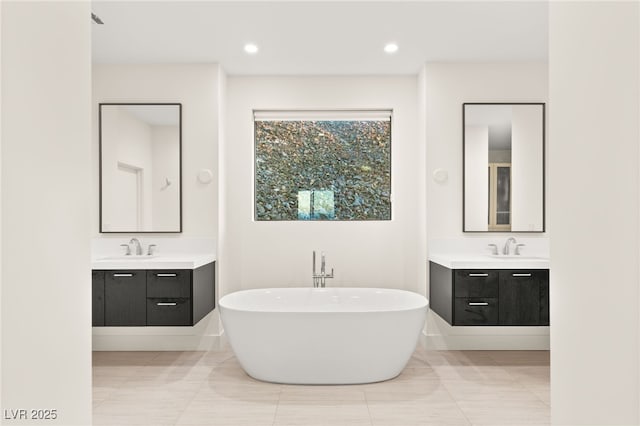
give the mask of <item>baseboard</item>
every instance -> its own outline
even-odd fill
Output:
[[[550,326],[452,326],[431,310],[421,337],[421,343],[427,350],[550,350]]]
[[[550,350],[550,342],[549,335],[510,335],[506,334],[492,335],[427,335],[423,333],[420,340],[420,344],[428,350]]]
[[[92,347],[94,351],[205,351],[220,350],[229,348],[228,340],[223,332],[218,335],[160,335],[138,334],[93,334]],[[550,350],[549,335],[509,335],[505,334],[495,335],[428,335],[422,331],[418,341],[418,345],[428,350]]]
[[[98,335],[94,334],[92,340],[92,351],[205,351],[220,350],[228,347],[226,336],[223,333],[219,335],[160,335],[138,334],[116,335],[102,334]]]

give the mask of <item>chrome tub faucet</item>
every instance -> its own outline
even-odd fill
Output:
[[[321,260],[320,275],[316,271],[316,251],[312,251],[312,270],[313,288],[324,288],[326,284],[326,279],[335,277],[333,276],[334,271],[332,267],[331,272],[330,274],[326,274],[326,265],[324,252],[321,252]]]

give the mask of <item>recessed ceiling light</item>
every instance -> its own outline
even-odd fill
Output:
[[[258,52],[258,46],[252,43],[247,43],[249,44],[245,44],[244,49],[246,53],[250,54],[254,54]]]
[[[384,51],[389,54],[397,52],[398,48],[398,45],[394,43],[387,43],[384,47]]]

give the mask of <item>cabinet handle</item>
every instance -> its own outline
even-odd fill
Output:
[[[159,302],[158,301],[157,306],[175,306],[178,304],[175,302]]]
[[[471,306],[487,306],[490,304],[487,302],[469,302],[468,305]]]
[[[469,273],[468,276],[471,277],[488,277],[489,274],[487,273]]]
[[[113,277],[133,277],[133,274],[131,273],[115,273],[114,272]]]
[[[178,275],[175,273],[157,273],[156,276],[159,277],[175,277]]]
[[[533,275],[530,273],[513,273],[512,276],[515,277],[530,277]]]

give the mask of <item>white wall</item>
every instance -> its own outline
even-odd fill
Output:
[[[462,233],[462,104],[466,102],[547,102],[547,63],[434,63],[426,64],[421,73],[424,83],[424,91],[420,95],[426,98],[425,114],[426,118],[426,165],[427,231],[430,251],[434,240],[438,240],[437,246],[447,245],[446,240],[467,240],[470,246],[476,246],[475,242],[489,238],[500,245],[510,236],[532,238],[546,237],[546,234],[491,233],[469,234]],[[434,349],[547,349],[549,345],[549,327],[452,327],[434,313],[430,313],[427,319],[427,345]],[[448,180],[443,183],[435,182],[431,177],[434,170],[441,168],[448,171]],[[550,202],[546,204],[548,215]]]
[[[93,186],[95,190],[91,212],[93,236],[112,242],[114,247],[136,234],[99,234],[98,221],[98,104],[102,102],[182,103],[182,206],[183,232],[179,234],[150,234],[137,235],[145,246],[152,241],[157,244],[159,252],[174,245],[169,241],[179,239],[206,238],[217,239],[218,221],[218,152],[220,101],[220,79],[223,72],[217,64],[150,64],[146,65],[112,64],[93,64],[93,114],[94,124],[93,165]],[[217,310],[194,328],[167,328],[157,329],[133,327],[123,328],[94,328],[94,348],[119,350],[130,349],[205,349],[216,340],[215,336],[219,334],[219,318]],[[202,184],[197,179],[197,172],[202,169],[210,169],[215,176],[210,184]]]
[[[216,166],[212,171],[218,184],[218,193],[219,205],[217,227],[217,241],[216,256],[218,260],[216,267],[216,283],[215,294],[218,295],[218,301],[221,296],[222,288],[220,281],[224,273],[225,269],[227,237],[227,212],[223,203],[227,196],[228,192],[226,181],[227,166],[225,162],[226,154],[226,146],[227,112],[226,108],[227,102],[227,74],[220,68],[217,84],[217,109],[219,112],[219,124],[217,132],[218,144]],[[222,331],[222,325],[218,328]]]
[[[2,249],[3,244],[2,223],[2,180],[2,161],[0,155],[0,271],[2,271],[2,264],[3,260]],[[0,325],[0,407],[3,407],[2,391],[3,387],[1,378],[3,369],[2,356],[2,329]],[[2,89],[3,81],[0,74],[0,154],[2,149],[2,116],[3,118],[2,110]],[[2,51],[1,35],[3,30],[2,5],[0,2],[0,68],[3,60]],[[4,274],[0,273],[0,320],[2,317],[2,297],[3,275]]]
[[[419,102],[416,77],[358,77],[228,77],[225,141],[221,159],[224,163],[224,175],[222,204],[224,220],[223,267],[221,274],[222,294],[242,289],[278,286],[311,286],[311,253],[313,249],[326,251],[328,268],[335,267],[335,278],[327,285],[334,286],[386,287],[407,289],[424,294],[426,270],[424,260],[426,256],[423,222],[425,217],[424,196],[424,143],[419,137],[417,110]],[[393,109],[392,138],[392,221],[335,222],[253,222],[253,109],[299,109],[355,109],[370,108]]]
[[[640,13],[638,2],[550,2],[550,16],[550,121],[550,199],[553,206],[550,217],[552,267],[551,272],[551,411],[553,424],[616,425],[639,423],[639,277],[639,203],[640,75]]]
[[[46,424],[86,425],[91,423],[91,295],[89,253],[89,213],[91,158],[89,141],[91,137],[91,84],[90,80],[91,50],[90,4],[82,2],[2,2],[2,58],[1,71],[2,87],[1,180],[2,226],[1,258],[2,296],[1,318],[2,352],[2,410],[34,408],[56,409],[58,418]],[[34,424],[40,421],[3,421],[7,424]]]
[[[151,126],[133,115],[126,110],[115,106],[108,106],[102,110],[102,167],[103,211],[102,222],[104,231],[117,231],[123,229],[136,229],[139,225],[143,231],[148,231],[152,225],[152,176],[153,172],[152,151],[152,137]],[[121,176],[124,172],[120,169],[122,164],[140,171],[142,183],[141,188],[141,193],[135,193],[133,198],[137,199],[140,210],[140,224],[135,216],[138,209],[129,203],[123,201],[123,193],[131,191],[127,181],[123,181]]]
[[[441,168],[448,170],[449,178],[446,184],[439,184],[428,178],[427,183],[427,197],[430,207],[427,212],[429,238],[474,237],[462,231],[462,104],[466,102],[547,102],[547,65],[543,63],[499,63],[495,64],[447,63],[425,65],[426,93],[420,94],[427,97],[426,117],[427,123],[427,176],[431,176],[434,169]]]
[[[218,127],[219,123],[218,92],[218,80],[221,70],[217,64],[185,64],[117,65],[93,64],[93,75],[94,162],[95,166],[94,177],[95,188],[98,188],[98,129],[97,125],[98,103],[105,102],[169,102],[182,103],[182,149],[183,233],[170,236],[174,238],[188,237],[207,238],[216,238],[218,209],[217,190],[217,178],[209,184],[200,184],[195,176],[200,169],[205,168],[215,171],[217,164]],[[92,214],[93,224],[92,229],[96,237],[109,238],[109,235],[99,234],[98,221],[98,193],[96,189]]]
[[[538,166],[543,160],[543,153],[538,142],[544,138],[540,124],[542,118],[540,106],[533,106],[523,105],[512,110],[512,149],[511,153],[512,173],[512,213],[511,217],[512,229],[531,231],[544,228],[542,221],[543,189],[542,184],[543,180],[542,171]]]
[[[488,230],[488,199],[487,195],[488,181],[488,177],[487,168],[489,160],[489,130],[487,126],[466,126],[465,131],[465,139],[466,149],[464,150],[466,170],[465,177],[465,228],[473,230]]]

